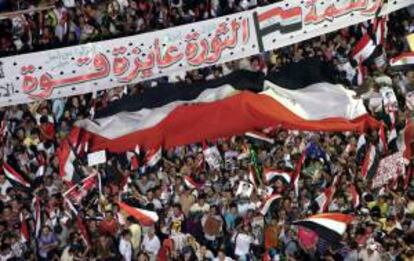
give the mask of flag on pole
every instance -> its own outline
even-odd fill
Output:
[[[28,243],[30,240],[30,235],[29,230],[27,224],[27,222],[22,213],[21,212],[19,216],[20,222],[20,242],[24,243]]]
[[[361,38],[356,44],[353,50],[351,55],[353,60],[357,62],[358,64],[362,63],[366,63],[367,61],[371,61],[378,67],[382,67],[386,62],[384,57],[384,53],[383,49],[385,42],[388,30],[387,25],[387,18],[383,17],[381,18],[377,18],[373,20],[373,25],[369,27],[369,29]]]
[[[317,214],[301,220],[294,221],[293,224],[307,228],[315,232],[322,238],[332,243],[339,242],[342,240],[342,237],[346,231],[347,225],[351,223],[353,219],[352,215],[348,215],[340,213],[324,213],[322,214]]]
[[[286,171],[270,169],[265,169],[264,172],[265,182],[268,184],[272,182],[276,179],[279,178],[288,184],[291,184],[291,174],[286,172]]]
[[[382,120],[381,123],[378,135],[379,137],[379,152],[384,155],[387,154],[388,148],[388,146],[385,131],[384,123]]]
[[[368,148],[368,150],[365,156],[361,171],[362,175],[365,179],[372,179],[375,175],[378,168],[379,162],[380,161],[376,146],[371,144]]]
[[[11,183],[17,184],[24,187],[29,188],[31,187],[30,183],[23,178],[22,174],[18,173],[13,167],[6,162],[3,163],[3,168],[5,176],[11,181],[13,182]]]
[[[324,189],[323,193],[320,194],[315,200],[319,207],[319,209],[318,213],[322,213],[327,212],[334,196],[336,192],[339,181],[340,175],[336,175],[334,178],[330,187]]]
[[[78,215],[76,218],[76,225],[80,233],[82,238],[87,246],[90,246],[91,244],[91,243],[88,231],[86,228],[86,227],[82,218]]]
[[[34,196],[32,203],[32,207],[34,212],[33,217],[34,215],[35,229],[35,234],[36,238],[40,235],[42,224],[43,226],[41,208],[40,198],[36,196],[35,198]]]
[[[350,184],[350,186],[348,188],[349,193],[351,194],[352,204],[354,209],[356,209],[360,204],[360,196],[354,184]]]
[[[198,184],[190,177],[192,176],[185,175],[183,178],[185,186],[189,189],[191,190],[199,188]]]
[[[280,199],[282,196],[278,194],[274,194],[266,199],[265,200],[263,203],[261,207],[260,212],[262,215],[266,215],[269,209],[273,203],[274,202],[278,199]]]
[[[414,69],[414,51],[412,52],[403,53],[395,57],[390,59],[390,69],[394,71],[409,71]]]
[[[261,168],[258,163],[257,153],[251,145],[249,149],[250,153],[250,160],[253,167],[253,170],[257,180],[257,184],[255,185],[261,185],[262,183],[262,176],[261,178],[262,172]]]
[[[257,189],[257,184],[258,182],[256,181],[257,175],[255,175],[255,171],[253,167],[250,164],[249,169],[248,178],[250,183]]]
[[[117,202],[117,203],[121,210],[125,211],[127,214],[135,218],[141,225],[146,226],[151,226],[156,222],[157,222],[159,218],[156,212],[136,207],[133,207],[125,203],[121,202]]]
[[[160,147],[157,149],[151,149],[146,152],[145,158],[145,162],[146,166],[151,167],[152,167],[156,166],[161,159],[162,157],[162,148]]]
[[[140,150],[140,146],[138,145],[137,144],[133,152],[127,152],[126,156],[130,164],[130,168],[132,172],[133,171],[140,169],[139,168],[140,163],[139,165]]]
[[[365,134],[361,134],[358,139],[357,143],[356,154],[356,161],[358,164],[362,163],[365,154],[368,146],[365,136]]]
[[[266,135],[265,133],[257,131],[250,131],[252,132],[247,132],[246,131],[245,136],[257,141],[265,142],[270,144],[274,144],[274,139],[271,138]]]
[[[70,199],[75,202],[79,203],[92,189],[96,187],[97,180],[99,183],[99,179],[98,175],[100,175],[96,172],[95,172],[85,178],[78,183],[69,188],[68,190],[63,193],[63,197],[66,197]]]
[[[299,195],[299,180],[302,167],[306,159],[306,148],[302,153],[300,158],[298,162],[296,164],[295,171],[292,180],[293,183],[292,183],[295,193],[296,197],[300,196]]]

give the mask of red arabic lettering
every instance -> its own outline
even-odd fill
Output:
[[[119,76],[123,74],[128,70],[129,66],[129,61],[127,58],[123,57],[115,57],[113,61],[113,72],[115,76]]]
[[[304,20],[305,18],[305,24],[314,23],[314,24],[317,23],[319,17],[318,16],[316,11],[316,7],[317,6],[313,5],[308,13],[306,14]]]
[[[117,55],[122,54],[120,55],[126,54],[124,53],[128,50],[127,49],[126,47],[120,47],[118,48],[113,48],[113,52],[112,50],[113,55]]]
[[[240,24],[235,20],[234,19],[231,23],[232,33],[231,39],[227,37],[223,42],[220,37],[223,35],[227,34],[229,30],[226,23],[224,23],[220,24],[218,29],[216,32],[216,36],[212,39],[211,46],[212,53],[207,57],[206,63],[216,63],[221,57],[223,50],[228,48],[230,49],[234,48],[237,44],[238,40],[238,29],[240,28]]]
[[[333,3],[328,6],[322,13],[321,15],[318,15],[316,5],[317,0],[311,0],[307,3],[307,7],[310,8],[309,12],[305,16],[305,24],[317,24],[326,20],[331,21],[335,18],[357,10],[366,9],[367,7],[367,0],[350,1],[348,5],[344,6],[343,8],[339,8]],[[373,7],[371,7],[366,10],[360,13],[367,14],[372,14],[374,9],[376,11],[381,4],[376,3]]]
[[[178,52],[178,48],[176,46],[172,45],[168,47],[164,55],[161,54],[160,42],[158,38],[156,38],[154,42],[154,45],[156,61],[158,67],[163,68],[168,67],[176,63],[181,60],[184,56],[184,54]]]
[[[38,82],[37,78],[31,75],[25,75],[23,79],[23,81],[22,88],[24,93],[29,93],[33,91],[37,88]]]
[[[229,48],[234,48],[237,46],[238,38],[238,31],[240,27],[240,24],[235,20],[233,20],[231,24],[232,30],[232,36],[229,38],[228,36],[224,41],[224,47]]]
[[[113,60],[112,73],[117,77],[120,82],[127,83],[134,81],[138,77],[147,78],[152,76],[154,67],[165,68],[170,67],[180,61],[185,57],[188,64],[194,66],[216,63],[221,57],[224,50],[236,48],[239,40],[239,30],[242,29],[241,38],[243,43],[247,43],[249,39],[249,24],[247,18],[240,21],[234,19],[230,23],[224,22],[218,24],[211,39],[205,38],[201,38],[199,32],[194,32],[186,35],[186,43],[185,50],[181,51],[177,45],[169,45],[164,48],[159,38],[155,38],[153,47],[148,51],[147,55],[143,55],[140,49],[136,47],[132,47],[131,54],[136,57],[131,61],[125,54],[128,50],[125,46],[117,47],[112,49]],[[111,71],[111,67],[106,55],[99,53],[92,59],[89,57],[80,57],[76,60],[77,66],[82,66],[87,65],[92,62],[94,70],[83,75],[76,76],[58,79],[54,79],[51,74],[45,73],[38,78],[32,75],[24,75],[22,88],[25,93],[36,99],[42,99],[50,97],[54,89],[63,86],[72,85],[107,77]],[[32,73],[35,69],[33,65],[22,67],[22,74],[27,74]],[[39,91],[35,91],[39,86]]]
[[[249,41],[250,35],[250,30],[248,22],[248,18],[244,18],[242,22],[242,35],[243,43],[245,44]]]
[[[365,15],[370,15],[375,14],[382,5],[383,4],[383,0],[379,0],[377,1],[375,0],[373,5],[370,7],[366,8],[366,10],[363,10],[361,13]]]
[[[33,73],[35,71],[35,67],[33,65],[30,65],[26,66],[22,66],[21,69],[21,74],[24,75],[31,73]]]
[[[365,9],[367,5],[367,0],[361,0],[357,1],[350,1],[348,8],[348,10],[356,10]]]
[[[44,99],[49,97],[55,88],[84,82],[98,79],[103,78],[108,76],[110,72],[110,66],[109,62],[104,55],[99,53],[94,57],[93,62],[93,66],[96,71],[83,75],[77,76],[59,79],[55,79],[48,73],[43,74],[40,78],[39,83],[41,91],[35,94],[29,94],[32,98],[39,99]],[[22,88],[26,92],[24,93],[32,92],[36,86],[35,85],[36,80],[25,77]]]
[[[77,60],[77,64],[78,66],[87,65],[91,62],[91,59],[88,57],[79,57]]]
[[[152,71],[151,70],[155,65],[155,61],[153,52],[149,52],[147,56],[145,62],[141,61],[138,57],[134,59],[134,67],[132,71],[125,77],[119,78],[119,81],[126,83],[130,82],[137,78],[140,72],[142,72],[144,77],[148,77],[152,75]]]
[[[335,6],[336,5],[332,4],[330,5],[325,9],[323,17],[324,19],[332,21],[335,18],[339,11]]]
[[[196,41],[198,39],[199,35],[197,32],[195,32],[187,35],[185,40],[187,43],[185,51],[185,55],[187,59],[191,59],[195,57],[198,51],[198,45],[192,41]]]
[[[194,50],[194,53],[191,53],[190,56],[187,57],[187,60],[188,64],[195,66],[201,65],[202,64],[206,61],[209,49],[209,45],[207,40],[206,39],[202,39],[200,42],[200,44],[198,45],[194,43],[188,43],[187,46],[191,46],[195,46],[195,50],[192,48],[194,47],[190,47],[191,51],[193,51]],[[201,49],[201,52],[199,52],[199,49]],[[197,54],[198,52],[198,56]]]

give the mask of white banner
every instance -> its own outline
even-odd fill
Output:
[[[96,91],[139,82],[168,75],[185,70],[191,70],[246,57],[259,53],[255,31],[252,10],[219,18],[134,36],[58,49],[9,57],[0,60],[0,102],[2,106],[52,98],[63,97]]]
[[[266,51],[275,49],[297,43],[311,38],[338,30],[374,18],[379,9],[382,16],[413,4],[412,0],[398,0],[394,1],[376,0],[311,0],[307,1],[299,0],[290,0],[272,5],[257,8],[256,16],[259,45],[261,49]]]
[[[0,107],[46,99],[70,96],[131,84],[180,72],[235,60],[296,43],[364,21],[374,17],[383,0],[288,0],[232,15],[134,36],[58,49],[9,57],[0,60]],[[411,5],[413,0],[395,0],[383,5],[381,11],[383,15]]]
[[[100,150],[102,151],[98,151],[91,153],[90,152],[87,156],[88,162],[88,166],[92,167],[93,166],[105,163],[106,161],[106,151],[104,150]]]

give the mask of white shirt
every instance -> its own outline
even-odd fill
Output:
[[[160,241],[156,235],[155,234],[151,240],[148,235],[147,233],[144,237],[142,244],[142,248],[147,252],[154,255],[158,254],[158,252],[160,248]]]
[[[121,238],[119,245],[119,250],[125,261],[131,261],[132,257],[132,247],[131,242],[128,241],[123,238]]]
[[[210,208],[209,204],[205,203],[204,202],[203,206],[200,206],[199,203],[196,203],[192,205],[190,209],[190,212],[201,212],[206,213],[208,212]]]
[[[253,243],[254,240],[252,236],[242,233],[236,233],[235,236],[234,241],[235,239],[235,254],[238,256],[244,256],[248,254],[250,249],[250,244]]]
[[[365,248],[359,254],[359,259],[361,259],[363,261],[374,261],[381,260],[381,258],[380,254],[376,251],[374,251],[370,256]]]
[[[2,184],[0,184],[0,191],[1,195],[6,196],[6,192],[8,188],[12,187],[12,185],[8,180],[4,180],[6,181]]]
[[[6,261],[11,258],[13,257],[12,253],[11,251],[7,253],[3,255],[4,254],[0,254],[0,261]]]

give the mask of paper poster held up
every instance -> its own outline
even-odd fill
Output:
[[[92,152],[94,153],[89,153],[87,157],[88,157],[88,166],[92,167],[93,166],[101,164],[106,162],[106,151],[104,150],[100,150],[102,151]]]

